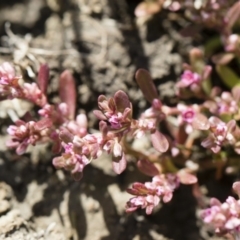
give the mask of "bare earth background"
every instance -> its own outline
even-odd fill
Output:
[[[97,98],[99,94],[105,94],[109,96],[119,89],[126,90],[133,104],[135,117],[147,106],[134,80],[134,72],[140,67],[149,69],[163,100],[169,104],[177,103],[174,94],[174,84],[181,72],[181,63],[186,61],[187,52],[193,46],[199,46],[203,40],[200,36],[193,40],[181,37],[178,32],[186,23],[185,19],[162,11],[146,24],[136,23],[133,12],[138,1],[114,0],[0,0],[0,34],[1,40],[0,63],[7,61],[13,62],[25,81],[33,82],[40,63],[47,62],[51,70],[50,75],[49,98],[52,103],[58,101],[57,92],[59,74],[65,69],[71,69],[77,82],[78,100],[78,109],[86,111],[91,129],[98,125],[91,111],[97,108]],[[145,181],[149,179],[139,173],[134,164],[134,159],[129,158],[128,170],[119,176],[113,173],[111,166],[111,160],[106,154],[85,169],[84,178],[79,182],[74,182],[70,176],[62,171],[56,171],[51,163],[52,156],[49,145],[41,145],[30,149],[24,156],[19,156],[5,148],[5,143],[7,138],[6,131],[14,116],[21,116],[27,111],[32,110],[32,105],[22,101],[7,101],[0,103],[0,239],[20,239],[75,240],[79,239],[90,240],[160,240],[172,239],[177,240],[222,239],[212,236],[210,232],[202,223],[198,216],[200,208],[192,194],[192,186],[181,186],[174,194],[173,200],[169,203],[161,206],[152,216],[146,216],[143,210],[132,214],[126,214],[124,209],[126,201],[131,197],[124,190],[135,181]],[[215,196],[224,201],[231,188],[232,179],[225,178],[219,181],[214,180],[214,170],[199,176],[202,191],[207,191],[208,196]],[[143,140],[135,143],[136,148],[143,149],[149,145],[148,140]],[[6,31],[6,22],[12,23]]]

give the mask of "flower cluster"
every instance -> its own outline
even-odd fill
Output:
[[[214,198],[213,197],[210,201],[210,208],[201,211],[201,216],[204,222],[212,226],[214,229],[216,233],[221,234],[231,233],[237,239],[239,239],[240,235],[240,200],[236,200],[234,197],[229,196],[224,203],[221,203],[218,199]],[[236,182],[232,185],[234,190],[238,195],[239,197],[240,191],[240,182]]]
[[[213,114],[222,116],[220,115],[226,114],[234,116],[235,114],[235,119],[238,119],[239,112],[240,98],[240,87],[238,86],[237,86],[233,88],[231,92],[227,92],[225,91],[221,93],[220,93],[218,89],[213,89],[212,92],[212,99],[204,102],[204,107],[206,107]]]
[[[177,91],[177,95],[186,98],[193,95],[200,98],[204,95],[205,90],[204,84],[205,86],[208,81],[212,71],[212,67],[209,65],[205,65],[204,60],[204,56],[203,52],[199,49],[198,48],[194,48],[189,52],[190,64],[184,63],[183,67],[184,71],[180,78],[180,80],[176,84]]]
[[[7,62],[4,62],[0,67],[0,98],[1,100],[8,99],[12,99],[16,97],[21,97],[23,94],[23,92],[19,84],[19,77],[16,77],[15,75],[15,71],[11,64]]]
[[[156,112],[159,107],[158,101],[153,103],[153,107],[146,111],[146,113],[138,120],[132,119],[132,107],[127,95],[122,90],[115,93],[114,97],[107,99],[104,95],[99,96],[98,100],[99,110],[94,111],[95,116],[100,120],[99,127],[100,133],[94,134],[88,134],[80,136],[77,132],[72,131],[68,132],[65,130],[60,132],[60,137],[64,151],[62,156],[54,158],[53,164],[58,168],[64,168],[71,171],[74,175],[82,175],[83,168],[93,159],[97,159],[105,150],[108,154],[112,154],[112,162],[114,171],[119,174],[125,170],[127,162],[126,161],[126,156],[121,142],[126,135],[127,134],[138,137],[147,132],[151,132],[153,145],[160,152],[166,151],[168,147],[167,139],[160,132],[156,130],[156,122],[159,117]]]
[[[21,120],[19,120],[14,124],[16,125],[11,125],[7,130],[8,134],[13,138],[11,140],[7,142],[7,146],[12,148],[16,148],[16,152],[20,155],[24,153],[29,145],[34,145],[38,142],[43,141],[46,136],[48,135],[48,131],[52,124],[50,120],[46,119],[44,119],[37,122],[33,121],[25,122]]]
[[[15,98],[26,100],[31,102],[40,107],[39,115],[43,117],[36,121],[29,113],[26,113],[22,120],[16,120],[15,125],[11,125],[7,130],[12,139],[7,142],[7,146],[16,149],[17,154],[23,154],[27,149],[28,145],[36,145],[36,143],[41,142],[50,141],[51,139],[55,141],[55,145],[59,143],[57,135],[58,135],[58,129],[56,129],[56,122],[61,122],[61,125],[67,121],[67,117],[63,120],[64,113],[63,108],[49,105],[45,94],[46,90],[46,86],[48,82],[48,68],[43,64],[39,72],[39,76],[40,76],[38,84],[34,83],[27,83],[19,84],[20,77],[15,77],[15,72],[12,66],[8,63],[3,63],[0,67],[0,87],[2,99]],[[45,89],[44,93],[40,88],[41,86],[44,90]],[[41,77],[45,74],[47,78]],[[58,147],[57,152],[61,149]],[[65,105],[63,103],[58,106]]]
[[[228,0],[230,1],[222,0],[209,0],[205,1],[185,0],[186,1],[180,0],[175,1],[171,0],[173,1],[165,1],[165,7],[168,7],[170,10],[175,11],[179,10],[181,8],[185,10],[185,13],[188,18],[195,22],[207,27],[222,30],[223,26],[226,24],[228,19],[226,18],[225,17],[228,10],[235,2],[234,0]]]
[[[152,182],[147,182],[143,184],[141,183],[134,183],[132,187],[132,188],[127,189],[127,192],[135,196],[128,201],[126,205],[126,211],[128,212],[132,212],[139,208],[146,209],[146,214],[151,214],[153,210],[153,208],[157,206],[161,200],[166,203],[170,201],[171,200],[173,195],[173,191],[179,186],[179,180],[177,176],[177,175],[172,174],[168,174],[166,175],[162,174],[157,176],[153,177]]]
[[[138,17],[145,17],[150,16],[160,11],[164,8],[175,12],[180,10],[180,9],[184,10],[186,17],[196,24],[198,24],[202,27],[203,26],[216,29],[221,32],[226,32],[228,25],[232,23],[232,16],[229,16],[229,10],[232,6],[237,5],[236,0],[207,0],[203,1],[189,0],[161,0],[147,1],[145,0],[138,5],[135,10],[135,15]]]
[[[88,134],[81,138],[77,136],[74,136],[68,132],[61,131],[60,136],[61,141],[62,139],[62,144],[64,151],[61,156],[53,158],[53,165],[57,168],[63,168],[71,172],[76,180],[80,180],[81,179],[84,167],[91,162],[92,159],[96,159],[101,154],[101,150],[99,146],[98,139],[92,135]]]
[[[218,153],[223,145],[226,144],[230,144],[234,145],[235,142],[236,144],[236,140],[234,137],[234,131],[236,127],[236,121],[234,120],[229,121],[227,124],[216,117],[210,117],[209,121],[211,134],[204,140],[201,143],[203,147],[210,148],[214,153]]]
[[[5,62],[0,67],[0,95],[2,100],[5,99],[9,99],[18,98],[28,100],[41,107],[45,105],[46,103],[46,97],[44,93],[40,90],[36,83],[24,83],[22,87],[19,83],[19,81],[20,77],[16,77],[15,75],[15,71],[14,69],[9,63]]]

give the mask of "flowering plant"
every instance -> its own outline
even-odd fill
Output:
[[[160,201],[167,202],[171,200],[173,193],[180,183],[185,184],[197,184],[195,173],[201,166],[200,162],[193,162],[191,158],[193,154],[190,149],[198,138],[202,139],[201,145],[211,151],[208,155],[219,153],[226,146],[232,146],[235,151],[239,153],[239,127],[234,119],[238,119],[238,112],[240,87],[235,87],[231,93],[225,91],[219,98],[211,92],[211,97],[207,96],[207,90],[204,86],[204,82],[208,81],[211,71],[211,66],[204,66],[200,69],[195,67],[197,61],[201,60],[202,54],[196,49],[191,52],[192,59],[191,66],[186,64],[184,72],[176,86],[178,95],[191,97],[191,93],[195,93],[199,98],[206,99],[202,104],[188,105],[180,103],[175,107],[164,105],[159,98],[156,88],[148,72],[142,68],[136,72],[136,80],[144,95],[151,105],[147,110],[140,115],[139,119],[134,119],[132,114],[133,110],[131,102],[126,93],[120,90],[115,93],[113,97],[108,98],[102,94],[98,98],[98,104],[99,110],[94,110],[94,114],[99,120],[99,133],[88,133],[86,114],[82,113],[75,117],[76,100],[75,85],[74,79],[69,71],[61,73],[59,91],[61,102],[55,105],[49,104],[46,95],[49,72],[47,65],[42,65],[39,71],[37,82],[30,84],[26,83],[20,84],[20,77],[16,77],[13,67],[8,63],[4,63],[0,68],[0,78],[1,100],[17,98],[30,101],[39,107],[37,120],[27,114],[22,118],[16,121],[14,125],[9,126],[7,131],[12,139],[6,143],[10,148],[14,148],[19,155],[23,154],[29,145],[35,145],[42,142],[50,141],[53,143],[52,152],[59,155],[53,158],[53,165],[57,168],[62,168],[71,172],[75,180],[80,180],[83,175],[84,168],[92,161],[98,158],[104,151],[112,155],[113,170],[118,174],[122,173],[125,169],[127,164],[127,155],[132,155],[136,157],[139,170],[152,178],[152,182],[140,183],[136,182],[127,191],[134,196],[127,202],[126,211],[131,212],[139,208],[146,208],[146,214],[150,214]],[[140,138],[144,135],[149,135],[155,152],[148,156],[141,152],[134,152],[129,143],[128,138]],[[163,123],[167,124],[168,137],[160,131],[159,126]],[[234,118],[228,122],[221,120],[223,115]],[[68,90],[71,94],[67,95],[64,91],[64,84],[68,84]],[[177,129],[172,131],[172,125]],[[180,163],[180,168],[175,166]],[[201,135],[195,134],[200,131]],[[209,117],[210,113],[215,115]]]
[[[199,190],[198,172],[214,168],[216,173],[216,179],[220,179],[223,174],[239,172],[239,164],[234,161],[240,155],[240,89],[239,78],[230,65],[232,60],[239,60],[240,39],[234,28],[238,24],[240,15],[240,1],[180,1],[155,0],[142,2],[135,10],[136,15],[152,14],[164,8],[176,12],[182,8],[188,18],[197,26],[205,27],[214,29],[220,36],[223,52],[212,54],[211,61],[206,61],[206,57],[211,54],[198,48],[191,49],[189,53],[189,63],[184,63],[182,73],[175,85],[177,103],[170,105],[161,100],[154,82],[146,69],[138,69],[135,75],[135,79],[144,97],[148,101],[149,107],[135,118],[133,112],[133,105],[126,91],[119,90],[111,96],[99,95],[97,102],[98,108],[92,112],[99,121],[97,131],[89,131],[87,117],[85,113],[76,114],[77,110],[76,97],[77,99],[75,79],[70,71],[66,70],[60,75],[59,84],[59,102],[54,104],[49,101],[47,93],[49,78],[49,67],[45,64],[41,65],[36,82],[32,83],[25,83],[21,77],[16,74],[13,66],[7,62],[0,65],[0,101],[11,99],[19,99],[31,102],[38,110],[33,114],[27,113],[15,121],[8,127],[7,132],[11,139],[6,143],[8,147],[14,149],[18,155],[24,154],[30,145],[48,142],[52,143],[53,164],[55,168],[67,170],[77,182],[82,179],[85,167],[93,161],[100,161],[99,157],[105,152],[111,156],[112,167],[115,174],[121,174],[127,167],[129,160],[134,161],[138,169],[150,179],[145,182],[135,182],[125,190],[131,195],[126,204],[126,212],[130,213],[143,208],[147,214],[152,214],[161,201],[165,203],[169,202],[181,184],[190,185]],[[210,207],[202,211],[201,216],[204,222],[210,225],[218,235],[230,234],[236,239],[240,239],[240,202],[230,195],[224,204],[214,198],[210,200]],[[151,146],[149,151],[133,148],[133,142],[144,137],[148,138]],[[227,86],[220,89],[219,84],[213,84],[213,74],[218,74],[219,79]],[[240,196],[240,181],[233,184],[234,191]],[[202,159],[196,156],[198,152],[203,152]]]

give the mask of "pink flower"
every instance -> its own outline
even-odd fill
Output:
[[[25,96],[24,97],[24,98],[29,100],[38,105],[39,106],[43,107],[47,102],[46,96],[41,91],[36,83],[30,83],[32,84],[26,83],[24,83],[23,90]]]
[[[68,130],[72,133],[81,137],[85,137],[83,136],[87,135],[87,118],[85,114],[82,113],[77,116],[75,121],[69,121],[66,126]]]
[[[149,196],[137,196],[132,198],[127,202],[126,209],[127,212],[132,212],[138,209],[138,208],[142,208],[142,209],[146,208],[146,214],[151,214],[154,207],[158,205],[160,201],[160,198],[157,196],[147,195]]]
[[[213,227],[216,233],[221,234],[230,233],[234,235],[235,236],[239,236],[240,232],[240,200],[236,200],[236,199],[230,196],[229,196],[225,202],[223,203],[214,198],[211,199],[210,204],[210,208],[206,209],[201,212],[201,216],[203,219],[203,221]],[[233,189],[237,184],[239,186],[240,182],[235,182],[233,186]],[[238,189],[234,189],[235,191]]]
[[[132,106],[126,93],[122,91],[119,91],[115,93],[113,98],[111,98],[107,99],[104,95],[100,95],[98,99],[98,104],[100,111],[95,109],[94,113],[96,117],[100,120],[106,121],[109,123],[112,130],[118,130],[119,134],[121,131],[122,133],[129,129],[131,124],[132,118]]]
[[[85,166],[90,163],[90,159],[85,155],[81,154],[78,154],[73,143],[64,144],[63,142],[63,146],[65,150],[65,154],[64,152],[61,156],[53,158],[53,165],[57,168],[63,168],[66,170],[71,171],[72,175],[74,176],[75,180],[80,180],[81,176],[82,178],[82,173]]]
[[[185,126],[185,132],[188,134],[192,133],[193,129],[203,130],[207,130],[209,127],[208,119],[205,116],[205,115],[200,112],[201,110],[200,106],[196,104],[195,104],[191,106],[187,106],[180,103],[180,104],[177,105],[178,114],[178,122],[180,126],[184,124]]]
[[[181,77],[180,83],[179,81],[177,85],[177,86],[181,88],[187,87],[191,85],[196,84],[198,85],[200,83],[201,79],[200,75],[197,73],[193,72],[189,70],[185,70]]]
[[[66,103],[61,103],[57,105],[55,105],[45,104],[38,112],[39,115],[45,118],[51,119],[51,120],[54,124],[58,126],[63,124],[67,122],[68,122],[68,107]]]
[[[96,136],[92,134],[88,134],[83,137],[81,137],[74,135],[64,128],[60,133],[59,136],[62,141],[62,146],[64,150],[61,156],[57,157],[53,159],[53,165],[57,168],[63,168],[66,170],[70,171],[76,180],[80,180],[84,167],[88,164],[94,159],[98,158],[102,154],[102,150],[100,144],[102,139],[100,136]]]
[[[52,125],[52,121],[44,119],[37,122],[31,121],[27,122],[27,123],[21,120],[17,120],[16,125],[11,125],[7,130],[9,134],[12,138],[11,140],[7,142],[7,146],[12,148],[16,148],[16,152],[20,155],[24,153],[29,145],[35,145],[37,142],[42,140],[45,134],[45,132],[44,131]]]
[[[113,129],[120,129],[122,126],[121,122],[122,114],[120,113],[116,114],[114,114],[110,116],[108,121],[109,121],[110,124]]]
[[[5,62],[1,65],[0,66],[0,84],[4,85],[8,85],[13,83],[13,82],[18,80],[19,79],[15,77],[15,71],[11,64],[7,62]]]
[[[236,142],[236,141],[233,133],[236,128],[236,121],[234,120],[229,121],[227,124],[216,117],[210,117],[209,120],[210,125],[210,129],[211,133],[210,134],[207,138],[202,141],[201,145],[204,147],[209,148],[215,153],[219,152],[224,143],[233,144]]]
[[[99,138],[100,142],[101,149],[106,151],[107,153],[112,154],[113,168],[114,171],[118,174],[122,173],[125,169],[127,164],[126,157],[121,144],[121,135],[120,133],[120,137],[112,132],[108,132],[107,129],[106,123],[101,121],[100,124],[100,129],[102,133],[102,139]]]
[[[146,214],[151,214],[154,207],[156,207],[159,203],[161,199],[162,199],[164,203],[169,202],[172,198],[172,194],[175,189],[179,186],[179,181],[177,176],[172,174],[168,174],[166,175],[163,174],[153,177],[152,182],[146,182],[145,184],[139,183],[134,183],[132,187],[132,188],[127,189],[127,192],[135,196],[128,201],[126,205],[126,211],[128,212],[132,212],[139,208],[146,209]]]
[[[238,51],[239,47],[240,39],[239,35],[235,34],[230,34],[232,35],[229,35],[227,39],[225,41],[225,51],[228,52],[233,52]]]
[[[192,123],[193,120],[195,116],[195,111],[191,108],[190,108],[186,109],[186,110],[182,112],[182,116],[183,120],[184,121],[188,123]]]
[[[23,93],[21,88],[19,85],[18,80],[19,82],[19,77],[16,77],[15,74],[14,68],[7,62],[6,62],[1,65],[0,66],[0,95],[2,99],[10,99],[23,96]]]
[[[198,106],[197,105],[195,106],[189,107],[185,105],[180,103],[180,104],[177,105],[177,109],[178,109],[180,114],[179,115],[179,119],[178,119],[180,124],[182,124],[184,122],[190,124],[192,123],[196,115],[196,112],[199,112],[200,110]]]
[[[231,93],[229,92],[222,92],[221,96],[214,96],[214,100],[205,101],[204,106],[212,113],[220,115],[225,114],[231,115],[229,114],[236,114],[238,113],[239,93],[239,87],[234,87]]]

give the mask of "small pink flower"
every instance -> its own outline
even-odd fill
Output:
[[[8,85],[13,83],[16,79],[17,80],[19,79],[15,77],[15,71],[11,64],[7,62],[5,62],[1,65],[0,66],[0,84],[4,85]]]
[[[80,137],[83,137],[87,135],[87,119],[86,115],[82,113],[83,114],[79,114],[76,118],[76,120],[72,120],[65,124],[66,127],[71,133],[76,135]],[[68,115],[67,113],[65,116],[65,120]],[[59,117],[64,117],[61,115],[59,115]],[[62,118],[63,123],[64,122],[64,118]]]
[[[38,112],[39,115],[45,118],[51,119],[52,122],[57,126],[61,125],[65,123],[71,125],[71,123],[68,118],[68,107],[66,103],[61,103],[57,105],[44,104],[44,105]],[[78,128],[79,126],[75,127]],[[74,123],[76,123],[75,120]]]
[[[182,112],[183,121],[187,122],[188,123],[192,123],[193,120],[195,116],[195,111],[192,109],[190,108]]]
[[[236,140],[233,133],[236,128],[236,121],[234,120],[232,120],[227,123],[224,122],[219,119],[220,118],[214,117],[210,117],[209,120],[210,125],[210,129],[211,133],[210,134],[206,139],[202,141],[201,145],[204,147],[209,148],[215,153],[219,152],[224,143],[233,144],[237,141]]]
[[[191,71],[189,70],[185,70],[181,77],[181,79],[179,83],[178,82],[178,87],[187,87],[194,84],[199,84],[201,80],[201,78],[199,74]]]
[[[120,129],[122,126],[121,122],[122,114],[120,113],[117,114],[119,115],[114,114],[110,116],[108,120],[110,124],[113,129]]]
[[[178,121],[179,125],[185,125],[185,131],[187,134],[191,134],[193,131],[193,129],[203,130],[207,130],[209,127],[208,119],[206,118],[204,114],[201,113],[201,107],[200,109],[199,105],[195,104],[191,106],[186,106],[180,103],[180,104],[177,105],[178,114]]]
[[[225,41],[225,50],[228,52],[233,52],[238,50],[239,48],[240,39],[239,35],[235,34],[231,34]]]
[[[238,108],[239,100],[239,87],[234,87],[236,88],[233,88],[231,93],[229,92],[222,92],[221,96],[213,96],[214,98],[214,100],[210,100],[205,102],[204,105],[210,112],[219,115],[226,114],[230,115],[231,114],[237,114],[238,112],[239,106]]]
[[[33,102],[39,106],[43,107],[47,102],[46,96],[45,96],[39,88],[36,83],[30,83],[32,84],[26,83],[24,83],[23,89],[25,97],[25,99],[27,99]]]
[[[194,105],[193,107],[189,107],[182,104],[178,104],[177,107],[177,108],[180,112],[180,113],[179,117],[180,115],[179,122],[181,124],[183,122],[190,124],[192,123],[196,115],[197,114],[195,113],[200,111],[198,107],[196,105],[194,110]]]
[[[100,110],[95,110],[94,113],[97,118],[103,121],[107,121],[110,125],[112,130],[118,130],[119,134],[121,131],[122,133],[129,129],[131,124],[132,118],[132,106],[126,93],[122,91],[117,91],[114,95],[114,97],[112,98],[107,99],[104,95],[100,95],[98,99],[98,105]]]
[[[6,62],[1,65],[0,66],[0,95],[1,99],[12,99],[18,97],[22,98],[24,95],[22,90],[18,83],[19,79],[19,77],[16,77],[15,74],[14,68],[7,62]]]

